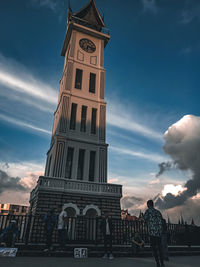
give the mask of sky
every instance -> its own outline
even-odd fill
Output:
[[[108,168],[108,182],[123,184],[123,193],[122,206],[137,216],[140,210],[144,210],[148,199],[153,198],[165,217],[177,222],[181,215],[190,223],[193,216],[196,223],[200,225],[200,197],[199,193],[200,181],[200,171],[198,166],[200,161],[200,140],[199,84],[200,40],[199,36],[200,16],[200,2],[193,0],[128,0],[124,2],[119,0],[96,0],[97,9],[104,15],[106,27],[110,30],[111,38],[105,50],[107,118]],[[66,31],[67,12],[68,0],[8,0],[1,3],[0,16],[0,177],[0,203],[11,203],[28,204],[30,191],[35,185],[39,176],[44,173],[46,154],[49,148],[53,121],[53,113],[56,108],[60,81],[64,60],[60,55]],[[72,11],[77,11],[86,4],[88,0],[71,0]]]

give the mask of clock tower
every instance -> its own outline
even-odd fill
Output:
[[[39,178],[36,188],[31,193],[30,203],[32,212],[37,214],[45,212],[50,208],[62,204],[69,216],[101,216],[107,211],[114,217],[121,217],[120,199],[122,195],[122,189],[121,185],[111,184],[107,183],[107,152],[108,146],[106,142],[106,115],[105,86],[104,50],[110,38],[109,32],[105,28],[104,21],[97,8],[94,0],[90,0],[86,6],[77,12],[73,12],[70,6],[68,9],[67,29],[61,54],[64,58],[64,66],[60,82],[60,86],[57,107],[54,113],[54,121],[51,142],[47,155],[45,174]]]

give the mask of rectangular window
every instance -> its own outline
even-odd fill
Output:
[[[92,73],[90,73],[90,77],[89,88],[89,92],[94,93],[95,93],[96,78],[96,74]]]
[[[77,89],[81,89],[82,85],[82,75],[83,71],[80,69],[76,69],[75,85],[76,90]]]
[[[79,180],[83,180],[84,164],[84,160],[85,150],[81,149],[79,151],[78,163],[77,178]]]
[[[86,132],[86,124],[87,110],[87,106],[82,106],[81,118],[81,122],[80,131],[82,132]]]
[[[93,108],[92,107],[92,111],[91,126],[91,132],[92,134],[96,134],[96,123],[97,109]]]
[[[90,151],[90,158],[89,173],[89,181],[94,181],[95,171],[95,164],[96,152],[94,151]]]
[[[71,179],[72,168],[73,160],[74,148],[70,147],[68,147],[67,156],[66,168],[65,175],[66,178]]]
[[[75,130],[76,126],[76,116],[77,108],[77,104],[73,103],[72,102],[71,111],[70,125],[70,129]]]

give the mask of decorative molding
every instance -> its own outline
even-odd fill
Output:
[[[62,210],[64,210],[68,208],[72,208],[76,211],[76,215],[74,216],[80,215],[80,210],[76,204],[72,203],[66,203],[65,205],[64,203]]]
[[[99,126],[100,124],[99,134],[99,138],[101,141],[105,141],[105,130],[106,114],[106,107],[103,105],[101,105],[100,108],[100,121]]]
[[[100,66],[103,67],[104,65],[104,40],[101,40],[101,48],[100,61]]]
[[[100,98],[103,99],[104,99],[105,91],[104,93],[105,89],[105,72],[101,71],[100,76]]]
[[[81,61],[84,61],[84,53],[82,53],[79,49],[77,52],[77,59]]]
[[[77,32],[73,31],[72,36],[70,48],[70,57],[74,57],[75,46],[76,38],[76,33]]]
[[[67,90],[71,90],[72,86],[73,69],[73,64],[72,62],[68,62],[67,71],[66,75],[65,73],[66,77],[66,87],[64,84],[64,88]]]
[[[95,65],[97,65],[97,56],[91,56],[90,59],[90,64]]]
[[[88,210],[92,209],[96,210],[98,216],[101,216],[101,211],[98,206],[91,204],[89,205],[87,205],[83,210],[83,215],[85,216]]]

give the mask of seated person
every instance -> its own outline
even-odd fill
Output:
[[[15,242],[19,231],[18,230],[17,222],[15,220],[11,220],[11,221],[10,225],[3,230],[0,236],[0,245],[2,241],[5,242],[7,248],[8,247],[13,247],[15,246]]]
[[[138,232],[136,232],[136,233],[132,235],[132,240],[131,238],[132,246],[132,250],[133,254],[138,255],[141,249],[144,248],[144,242],[140,236]]]

